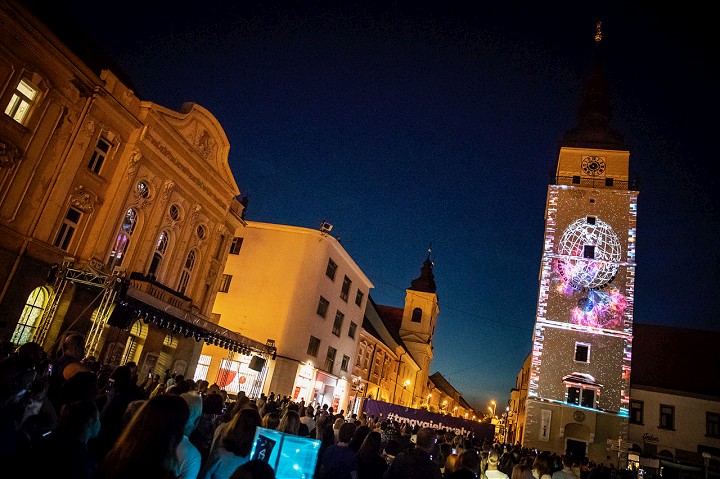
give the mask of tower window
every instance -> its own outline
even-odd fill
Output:
[[[222,277],[221,286],[220,284],[219,292],[225,293],[229,292],[229,288],[232,280],[232,275],[223,274]]]
[[[593,216],[588,216],[587,219],[587,224],[591,225],[595,225],[596,223],[596,218]]]
[[[575,184],[580,184],[581,179],[580,176],[573,176],[572,179],[572,183]]]
[[[606,178],[605,181],[605,185],[609,187],[613,186],[614,184],[614,182],[613,178]]]
[[[589,363],[589,359],[590,345],[583,343],[575,343],[575,361],[586,363]]]
[[[583,250],[583,257],[587,259],[595,259],[595,245],[584,245]]]
[[[579,405],[584,407],[593,408],[595,407],[595,390],[591,388],[585,388],[575,385],[577,386],[569,386],[567,390],[567,403],[573,405]]]
[[[411,321],[413,322],[420,323],[422,320],[422,309],[420,308],[415,308],[412,313]]]

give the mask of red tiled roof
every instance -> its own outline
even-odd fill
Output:
[[[634,323],[633,328],[633,340],[631,370],[631,384],[636,387],[645,386],[668,390],[682,391],[690,393],[720,397],[720,331],[697,330],[665,326]]]

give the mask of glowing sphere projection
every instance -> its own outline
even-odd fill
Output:
[[[611,226],[598,218],[587,218],[583,217],[572,222],[563,233],[558,245],[558,268],[565,281],[575,289],[596,289],[604,287],[612,281],[618,270],[618,263],[621,259],[621,246],[618,238]]]

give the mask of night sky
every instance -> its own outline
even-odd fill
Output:
[[[216,116],[230,138],[230,164],[241,192],[250,196],[245,219],[315,228],[326,220],[334,226],[332,232],[375,285],[371,295],[377,303],[401,307],[411,280],[418,276],[430,244],[440,305],[432,371],[442,373],[479,412],[494,398],[502,409],[531,345],[543,238],[546,194],[563,133],[574,126],[584,77],[594,45],[595,22],[602,20],[607,74],[615,110],[612,125],[624,136],[631,153],[631,176],[639,181],[635,321],[702,329],[720,329],[719,263],[718,157],[711,147],[717,135],[718,80],[710,71],[710,52],[717,48],[710,14],[681,7],[595,6],[575,1],[567,9],[540,10],[540,3],[504,2],[503,8],[442,2],[128,2],[98,10],[94,1],[56,1],[112,55],[132,80],[140,98],[176,110],[186,101],[196,102]]]

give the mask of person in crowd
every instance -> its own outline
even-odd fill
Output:
[[[499,470],[500,455],[497,449],[491,449],[488,454],[487,467],[484,473],[487,479],[510,479],[506,474]]]
[[[353,437],[348,445],[349,448],[356,453],[357,453],[362,445],[363,441],[370,431],[369,427],[360,425],[356,422],[352,422],[356,427],[355,432]]]
[[[189,438],[196,426],[198,420],[202,413],[202,397],[196,392],[187,392],[180,395],[187,403],[189,408],[189,416],[184,430],[184,434],[177,451],[179,466],[179,470],[178,479],[196,479],[200,471],[202,463],[202,458],[200,453],[196,447],[192,444]]]
[[[552,473],[552,479],[579,479],[579,478],[572,469],[573,463],[572,456],[565,454],[561,456],[562,469]]]
[[[480,457],[477,451],[473,448],[469,448],[460,453],[456,470],[454,472],[446,473],[444,477],[447,479],[477,479],[479,473]]]
[[[314,437],[316,425],[316,422],[314,418],[315,411],[312,405],[309,405],[303,409],[303,414],[300,418],[301,423],[305,425],[308,429],[308,435]]]
[[[357,479],[358,473],[358,465],[356,455],[348,446],[351,439],[353,438],[356,428],[355,423],[343,423],[340,429],[337,443],[325,449],[319,461],[318,474],[318,479]]]
[[[436,439],[434,430],[430,428],[422,428],[417,431],[415,446],[409,451],[400,452],[395,458],[383,476],[386,479],[442,479],[442,474],[439,467],[431,458],[431,453],[434,448]]]
[[[538,454],[533,463],[533,477],[536,479],[551,479],[551,477],[553,466],[553,458],[549,452],[542,452]]]
[[[143,477],[158,479],[176,479],[178,469],[177,448],[181,441],[189,415],[189,408],[185,400],[178,396],[165,394],[149,399],[137,412],[101,463],[99,478],[104,479],[137,479]]]
[[[85,355],[85,339],[83,335],[78,332],[71,331],[66,333],[61,344],[61,355],[52,362],[52,371],[50,375],[48,394],[50,401],[55,407],[58,413],[60,409],[60,403],[59,398],[62,385],[71,377],[78,372],[91,370],[81,362]]]
[[[345,420],[341,417],[333,417],[331,414],[331,420],[334,421],[333,424],[333,428],[335,436],[335,441],[336,445],[339,439],[339,432],[342,425],[345,424]]]
[[[444,466],[441,470],[443,477],[449,477],[448,475],[458,470],[459,468],[459,454],[451,452],[446,458]]]
[[[511,476],[511,479],[533,479],[533,473],[532,475],[533,467],[534,455],[527,453],[525,455],[521,455],[519,461],[513,468]]]
[[[383,454],[382,454],[388,465],[392,463],[397,455],[400,451],[401,446],[399,442],[395,439],[391,439],[386,442],[383,450]]]
[[[236,470],[230,477],[230,479],[275,479],[276,477],[275,473],[271,466],[262,460],[255,459],[247,462],[236,469]]]
[[[280,418],[278,412],[270,412],[265,414],[262,418],[262,422],[261,427],[269,429],[273,429],[277,430],[279,426],[280,422]]]
[[[131,369],[126,365],[122,365],[115,368],[111,376],[107,387],[102,395],[104,399],[100,399],[100,407],[101,429],[98,436],[91,446],[97,457],[103,457],[110,449],[121,434],[123,426],[122,419],[128,405],[132,400],[137,399],[133,395]]]
[[[300,423],[300,418],[297,412],[293,410],[288,410],[282,418],[278,426],[277,430],[281,432],[290,433],[288,434],[298,435]]]
[[[91,479],[96,477],[98,464],[96,459],[91,453],[88,447],[88,441],[98,435],[100,427],[100,421],[99,412],[94,402],[89,400],[66,403],[62,406],[57,428],[43,438],[32,454],[39,460],[28,462],[26,471],[30,472],[29,477],[51,477],[55,479]]]
[[[376,431],[371,431],[366,434],[362,444],[356,454],[358,469],[358,479],[374,479],[381,478],[388,466],[386,461],[382,454],[382,441],[380,433]]]
[[[195,428],[189,437],[190,442],[197,448],[201,455],[203,465],[206,461],[213,441],[214,433],[221,424],[223,416],[224,398],[219,394],[219,389],[207,394],[203,399],[203,410]]]
[[[228,479],[239,466],[249,461],[254,438],[257,428],[261,423],[259,412],[252,408],[246,408],[239,411],[224,430],[219,439],[210,452],[209,456],[198,477],[202,479]]]

